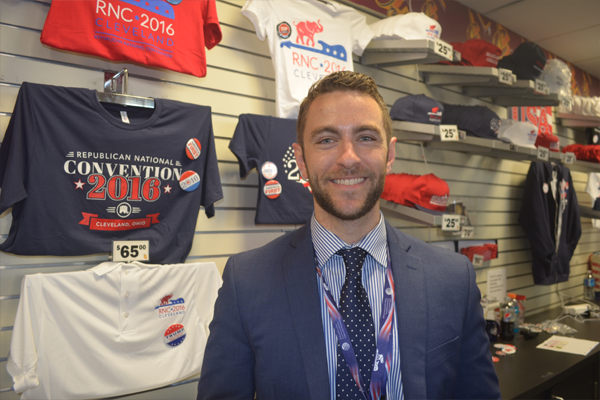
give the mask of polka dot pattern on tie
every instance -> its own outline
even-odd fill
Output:
[[[339,309],[345,323],[365,386],[369,388],[376,347],[375,334],[371,309],[367,293],[362,284],[362,267],[368,252],[359,247],[350,249],[341,249],[336,254],[343,256],[346,268],[346,277],[340,294]],[[361,394],[344,357],[342,349],[338,343],[337,354],[336,399],[365,399]]]

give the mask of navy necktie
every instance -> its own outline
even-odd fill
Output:
[[[367,393],[369,388],[376,347],[375,337],[372,313],[368,297],[365,289],[362,284],[362,266],[367,254],[365,250],[358,248],[342,249],[336,253],[343,256],[346,268],[346,278],[340,294],[339,309],[347,329],[352,344]],[[336,399],[364,399],[358,387],[351,374],[341,348],[338,342],[337,354]]]

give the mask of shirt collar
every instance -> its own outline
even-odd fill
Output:
[[[311,237],[319,265],[321,267],[325,266],[332,256],[340,249],[349,249],[355,247],[361,247],[382,266],[387,266],[387,252],[386,247],[387,239],[387,235],[385,223],[382,213],[380,211],[380,220],[376,227],[374,228],[358,242],[354,244],[348,244],[341,239],[336,235],[325,228],[317,221],[313,213],[311,220]]]
[[[95,267],[88,269],[89,271],[93,271],[96,276],[102,276],[109,273],[118,268],[123,266],[131,268],[135,267],[136,268],[155,268],[161,266],[157,264],[145,264],[137,262],[128,263],[116,262],[104,262]]]

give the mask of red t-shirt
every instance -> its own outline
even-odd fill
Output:
[[[53,0],[41,36],[42,43],[56,48],[98,56],[117,61],[132,61],[151,66],[160,67],[201,77],[206,76],[206,57],[204,47],[210,49],[219,43],[222,37],[214,0],[184,0],[177,5],[173,5],[164,0]]]

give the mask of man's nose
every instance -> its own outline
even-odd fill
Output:
[[[356,143],[352,140],[342,140],[339,154],[338,163],[342,166],[349,169],[358,164],[361,160],[357,153]]]

